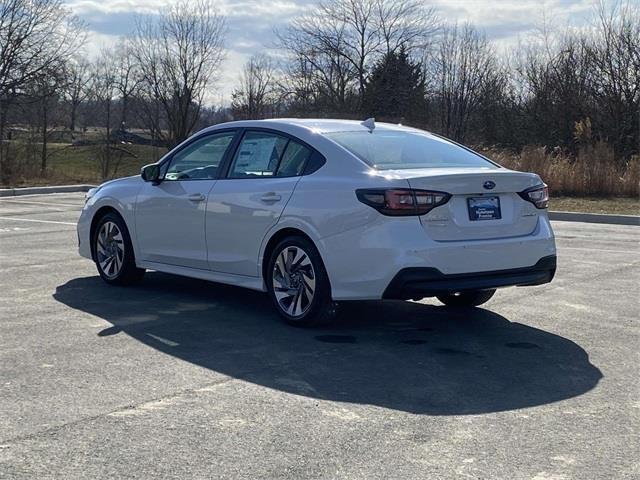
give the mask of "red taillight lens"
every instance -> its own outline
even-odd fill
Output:
[[[544,209],[548,207],[549,193],[548,187],[546,184],[531,188],[519,193],[519,194],[523,199],[532,203],[539,209]]]
[[[360,189],[356,191],[357,198],[362,202],[374,208],[383,214],[392,216],[415,215],[422,215],[427,213],[434,208],[446,203],[452,195],[443,192],[409,189]]]

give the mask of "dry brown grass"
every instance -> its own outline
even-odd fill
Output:
[[[616,161],[612,149],[604,143],[599,143],[593,146],[582,148],[576,158],[560,154],[548,153],[544,147],[534,146],[527,146],[517,155],[506,151],[494,150],[484,151],[486,155],[505,167],[512,169],[537,173],[548,184],[553,195],[596,197],[609,197],[613,196],[636,197],[640,196],[640,157],[636,156],[623,165]]]

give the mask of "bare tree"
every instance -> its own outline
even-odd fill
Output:
[[[115,47],[114,52],[114,67],[115,85],[121,102],[120,109],[120,128],[125,128],[127,124],[130,100],[137,90],[142,78],[140,68],[135,59],[134,50],[134,46],[130,38],[121,38]]]
[[[344,48],[339,49],[338,53],[347,60],[354,69],[358,84],[358,95],[361,103],[364,96],[368,70],[371,64],[372,57],[378,52],[382,43],[382,39],[377,24],[377,12],[378,2],[374,0],[328,0],[320,4],[320,11],[322,15],[338,23],[342,36]]]
[[[90,93],[89,87],[91,82],[90,64],[82,58],[72,58],[67,64],[66,70],[68,75],[65,93],[69,107],[69,128],[72,132],[76,130],[78,110],[80,106],[88,97]]]
[[[275,70],[273,62],[267,55],[261,54],[256,54],[250,58],[244,66],[240,79],[240,87],[235,90],[232,95],[232,109],[236,118],[255,119],[268,117],[273,115],[277,100]]]
[[[51,123],[51,112],[55,107],[64,90],[66,79],[66,73],[63,66],[52,65],[50,70],[42,71],[40,75],[30,84],[33,86],[33,94],[39,107],[40,113],[41,148],[40,153],[40,172],[44,175],[47,168],[47,161],[49,156],[48,147],[48,141],[50,132],[49,128]]]
[[[522,88],[521,95],[521,106],[526,122],[528,141],[542,144],[570,146],[574,135],[573,124],[588,116],[591,106],[589,87],[591,72],[586,55],[584,40],[568,34],[563,38],[553,40],[553,46],[546,37],[543,44],[530,46],[519,56],[515,73]]]
[[[422,1],[392,0],[376,0],[376,21],[385,54],[397,53],[402,47],[406,52],[411,54],[414,49],[420,49],[425,50],[435,41],[435,37],[441,28],[440,21],[434,8],[427,7]]]
[[[471,25],[467,24],[461,27],[453,26],[445,29],[431,68],[436,100],[440,116],[441,127],[445,135],[459,141],[465,140],[470,117],[480,103],[483,91],[499,71],[495,55],[485,36],[481,34]]]
[[[280,47],[288,52],[290,63],[287,67],[294,75],[296,82],[303,81],[307,87],[313,89],[317,101],[322,102],[329,111],[343,112],[349,110],[351,93],[357,76],[352,64],[343,54],[347,49],[344,27],[338,19],[324,15],[317,14],[299,17],[285,30],[278,33]],[[295,85],[290,85],[284,94],[289,95],[299,91]],[[308,95],[309,91],[303,94]]]
[[[72,16],[62,0],[3,0],[0,4],[0,177],[1,179],[4,156],[4,132],[8,105],[21,93],[25,86],[36,80],[39,76],[76,52],[84,41],[82,26],[76,17]]]
[[[308,61],[304,54],[294,55],[284,63],[282,68],[283,74],[279,79],[277,87],[278,93],[278,101],[282,108],[299,115],[303,112],[307,112],[312,111],[319,102],[319,92],[316,86],[316,78],[315,65]]]
[[[208,0],[197,0],[193,2],[181,0],[162,13],[157,21],[147,18],[139,21],[132,51],[140,68],[141,80],[139,92],[149,105],[145,117],[150,130],[159,136],[168,146],[172,146],[187,138],[196,124],[208,91],[224,58],[223,42],[226,30],[224,17],[217,12],[212,2]],[[160,124],[161,118],[166,122],[167,132],[162,129]]]
[[[596,34],[586,42],[589,62],[592,69],[592,93],[604,118],[602,123],[607,137],[613,144],[618,156],[624,158],[640,150],[640,10],[630,2],[616,3],[608,10],[603,2],[598,6]]]
[[[92,69],[91,84],[91,99],[97,108],[102,119],[102,127],[98,149],[97,156],[99,164],[101,178],[105,179],[109,177],[117,148],[112,132],[114,103],[119,95],[117,76],[117,55],[112,51],[103,49],[99,57],[96,59]]]

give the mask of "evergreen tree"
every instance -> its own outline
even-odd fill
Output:
[[[425,83],[420,64],[412,60],[404,48],[384,55],[374,66],[366,86],[364,107],[366,114],[391,121],[399,121],[403,119],[417,118],[423,108],[425,100]]]

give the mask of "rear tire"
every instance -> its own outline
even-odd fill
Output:
[[[98,272],[105,282],[112,285],[129,285],[140,281],[146,271],[136,267],[134,253],[129,233],[124,221],[117,213],[109,212],[100,218],[95,228],[92,240],[94,258]]]
[[[320,255],[314,245],[304,237],[290,236],[279,242],[272,251],[268,260],[265,278],[268,293],[276,309],[282,318],[290,325],[302,327],[313,327],[327,324],[334,320],[336,313],[336,304],[332,301],[330,283]]]
[[[482,305],[492,298],[496,291],[495,289],[491,290],[467,291],[451,294],[437,296],[438,300],[445,304],[446,306],[457,307],[472,307]]]

